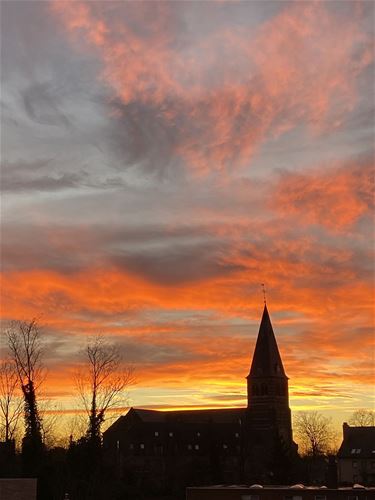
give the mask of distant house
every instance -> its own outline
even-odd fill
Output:
[[[357,483],[365,485],[375,485],[375,427],[352,427],[345,423],[343,425],[343,440],[337,456],[338,470],[338,478],[339,484],[346,485],[351,485]]]
[[[268,311],[265,305],[247,383],[248,404],[245,408],[162,412],[133,408],[125,415],[121,417],[103,433],[103,444],[107,459],[118,467],[119,475],[124,475],[128,478],[133,476],[135,481],[159,481],[169,485],[173,483],[206,484],[214,482],[235,482],[241,480],[274,480],[280,465],[288,472],[288,455],[296,454],[297,447],[293,441],[288,390],[288,378],[285,373]]]

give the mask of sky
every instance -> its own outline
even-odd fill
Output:
[[[48,373],[43,392],[65,411],[76,407],[74,377],[87,341],[99,333],[115,344],[134,369],[137,382],[129,393],[131,406],[154,408],[246,406],[246,383],[263,307],[261,283],[265,283],[269,311],[290,386],[290,403],[293,411],[314,409],[343,422],[355,409],[374,405],[374,149],[374,3],[369,1],[151,1],[55,1],[1,1],[1,312],[2,324],[37,317],[42,327]]]

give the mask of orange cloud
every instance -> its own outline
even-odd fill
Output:
[[[128,187],[127,173],[118,177],[94,158],[91,178],[91,158],[84,158],[85,172],[73,177],[58,174],[75,155],[62,156],[55,161],[8,162],[9,200],[14,212],[3,226],[1,313],[2,320],[40,318],[48,349],[46,362],[50,371],[44,387],[49,396],[73,404],[74,372],[81,360],[78,348],[99,331],[114,341],[135,366],[138,383],[134,391],[152,391],[155,403],[164,387],[169,393],[184,389],[193,393],[183,403],[200,407],[245,404],[245,381],[258,328],[262,298],[259,283],[266,282],[273,322],[287,373],[291,378],[291,402],[316,401],[326,407],[340,399],[362,400],[373,382],[373,286],[368,235],[359,234],[360,224],[367,224],[373,198],[370,160],[314,166],[309,173],[288,173],[275,185],[271,177],[250,180],[222,175],[192,183],[153,183],[141,175]],[[142,162],[145,148],[152,164],[185,165],[199,175],[247,166],[263,146],[291,131],[310,137],[340,128],[356,105],[373,53],[371,41],[364,27],[361,3],[297,2],[275,3],[273,17],[257,25],[215,23],[195,34],[186,29],[180,9],[207,9],[206,15],[222,8],[223,2],[66,2],[58,0],[50,7],[79,49],[95,58],[102,87],[112,95],[109,130],[103,131],[100,119],[98,137],[117,135],[115,143],[133,166]],[[48,188],[38,202],[27,188],[39,189]],[[51,197],[49,189],[63,179],[57,197]],[[234,3],[245,10],[251,2]],[[270,147],[272,160],[278,159]]]
[[[319,224],[335,231],[344,231],[363,215],[370,215],[374,206],[373,165],[371,161],[366,163],[359,161],[351,165],[346,164],[335,166],[317,168],[308,173],[290,173],[284,174],[277,188],[272,202],[273,206],[282,213],[299,217],[302,224]]]
[[[116,337],[137,367],[137,388],[146,387],[183,388],[197,385],[214,388],[211,393],[220,392],[219,384],[224,389],[240,388],[249,366],[259,321],[259,296],[252,290],[249,294],[249,283],[260,282],[264,275],[272,291],[271,313],[279,319],[274,323],[287,373],[301,390],[324,383],[332,383],[340,375],[352,384],[370,385],[373,381],[369,353],[372,349],[373,305],[371,283],[353,283],[354,271],[350,267],[339,269],[340,279],[329,291],[321,283],[325,265],[317,262],[304,262],[302,258],[310,246],[293,242],[288,251],[275,241],[274,255],[264,255],[255,246],[248,249],[249,256],[234,251],[232,258],[241,258],[241,270],[234,275],[217,278],[208,278],[179,285],[162,285],[153,283],[134,274],[112,268],[93,268],[69,274],[41,270],[3,273],[2,286],[2,318],[29,318],[40,314],[48,339],[48,331],[55,331],[58,338],[67,339],[61,355],[53,358],[53,368],[47,382],[46,391],[66,398],[69,393],[74,394],[73,373],[80,359],[73,360],[69,347],[70,341],[77,347],[77,342],[99,331],[106,335]],[[304,275],[310,286],[297,286],[296,279]],[[208,405],[211,396],[202,395]],[[288,311],[290,315],[283,318],[283,311]],[[336,252],[336,258],[342,258],[340,252]]]
[[[187,166],[197,173],[206,173],[213,170],[227,170],[248,164],[261,144],[299,125],[305,126],[314,132],[331,130],[342,125],[347,114],[353,109],[358,97],[357,78],[373,60],[373,48],[370,38],[360,29],[361,9],[356,7],[345,13],[345,9],[337,11],[324,2],[295,3],[280,7],[280,12],[256,29],[221,27],[205,36],[187,37],[187,44],[178,44],[175,29],[175,9],[168,3],[147,3],[106,5],[93,3],[55,1],[52,8],[79,45],[94,50],[102,65],[101,80],[110,87],[125,106],[135,101],[152,108],[164,125],[170,127],[175,137],[173,153],[182,158]],[[220,4],[212,4],[212,10],[220,9]],[[142,17],[142,30],[139,21]]]

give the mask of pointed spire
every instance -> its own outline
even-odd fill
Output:
[[[281,377],[286,377],[279,351],[266,304],[265,303],[262,317],[254,353],[249,376],[264,377],[272,377],[276,376]]]

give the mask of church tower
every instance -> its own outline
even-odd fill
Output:
[[[265,304],[257,339],[249,375],[247,377],[248,411],[252,431],[256,433],[277,433],[286,445],[293,446],[291,419],[291,412],[289,407],[288,384],[288,378],[285,373],[267,308]]]

